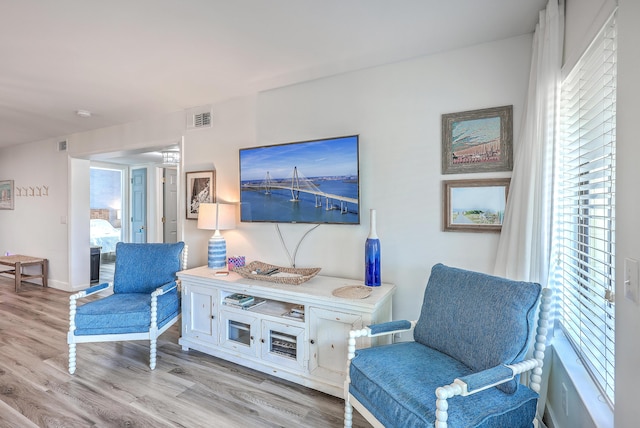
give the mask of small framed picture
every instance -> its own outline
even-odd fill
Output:
[[[508,177],[498,179],[462,180],[443,181],[443,231],[472,232],[500,232],[502,227],[510,181]]]
[[[14,190],[14,180],[0,180],[0,209],[7,210],[13,210],[15,197]]]
[[[194,172],[186,172],[186,219],[198,219],[199,208],[201,203],[211,203],[216,202],[215,197],[215,171],[198,171]]]
[[[511,171],[513,167],[513,125],[512,114],[513,106],[499,107],[442,115],[442,174],[471,173],[505,171]]]

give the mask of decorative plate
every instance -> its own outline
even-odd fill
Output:
[[[373,288],[361,285],[354,286],[346,286],[333,290],[332,294],[337,297],[353,299],[363,299],[369,296]]]

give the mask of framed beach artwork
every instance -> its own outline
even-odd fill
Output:
[[[513,125],[512,114],[513,106],[504,106],[442,115],[442,174],[471,173],[505,171],[511,171],[513,167]]]
[[[215,171],[198,171],[194,172],[186,172],[186,199],[186,219],[198,219],[199,208],[201,203],[212,203],[216,202],[215,193]]]
[[[472,232],[501,232],[510,182],[510,178],[500,178],[498,179],[461,180],[443,181],[443,231]]]
[[[7,210],[14,210],[14,201],[15,197],[14,192],[14,180],[0,180],[0,209]]]

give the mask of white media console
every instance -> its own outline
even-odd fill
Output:
[[[362,328],[371,324],[390,321],[392,313],[392,297],[396,285],[386,284],[372,288],[369,297],[352,299],[333,296],[333,291],[342,287],[363,285],[361,281],[321,276],[317,276],[300,285],[288,285],[244,278],[233,272],[226,276],[215,276],[216,271],[203,266],[179,272],[178,276],[182,282],[182,323],[180,343],[183,350],[193,349],[342,398],[347,362],[347,346],[349,330]],[[237,293],[253,296],[257,305],[247,309],[227,305],[224,298]],[[358,348],[367,347],[390,338],[359,338]]]

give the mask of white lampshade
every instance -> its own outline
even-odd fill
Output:
[[[226,242],[220,233],[220,230],[226,230],[235,228],[235,205],[230,204],[208,203],[202,203],[199,207],[198,222],[197,227],[200,229],[215,230],[214,235],[209,239],[208,246],[208,267],[218,269],[226,267]]]
[[[201,203],[199,206],[198,221],[197,226],[200,229],[215,230],[227,230],[235,228],[235,205],[230,204],[208,203]]]

